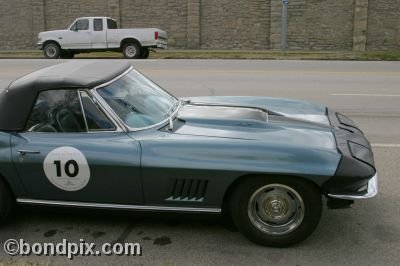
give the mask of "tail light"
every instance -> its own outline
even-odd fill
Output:
[[[159,32],[157,31],[155,31],[154,36],[155,40],[158,40],[159,36]]]

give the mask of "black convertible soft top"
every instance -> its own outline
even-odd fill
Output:
[[[112,61],[74,60],[66,63],[59,64],[36,71],[22,77],[14,81],[4,90],[0,92],[0,130],[7,131],[20,131],[24,129],[25,123],[36,99],[38,93],[45,90],[54,89],[67,89],[92,88],[105,83],[113,79],[128,70],[131,66],[129,63]]]

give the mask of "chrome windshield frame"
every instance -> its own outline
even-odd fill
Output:
[[[153,128],[158,127],[165,124],[166,125],[168,124],[171,117],[174,118],[179,111],[183,105],[183,101],[168,92],[168,91],[164,90],[166,93],[170,95],[179,102],[178,106],[175,109],[171,114],[167,116],[161,121],[155,124],[149,126],[137,128],[128,126],[114,111],[97,91],[97,90],[106,86],[118,80],[134,70],[140,74],[144,76],[159,87],[159,88],[163,90],[161,86],[156,83],[140,72],[135,69],[131,66],[124,72],[111,80],[97,86],[91,89],[90,91],[93,96],[99,103],[112,119],[117,122],[117,124],[127,132],[133,132],[140,131]]]

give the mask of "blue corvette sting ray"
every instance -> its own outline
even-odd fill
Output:
[[[0,93],[0,222],[6,222],[17,204],[132,210],[163,212],[207,213],[222,214],[230,219],[247,238],[261,245],[280,247],[297,244],[311,234],[319,222],[322,210],[322,196],[326,197],[328,208],[341,208],[350,206],[354,200],[370,198],[377,194],[378,182],[371,146],[363,133],[351,119],[329,108],[304,101],[263,97],[210,97],[176,98],[137,71],[128,63],[77,60],[52,66],[29,74],[16,80]]]

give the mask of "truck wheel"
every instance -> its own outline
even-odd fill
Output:
[[[123,47],[122,51],[125,58],[130,59],[135,59],[140,58],[141,52],[141,48],[139,44],[135,43],[126,43]]]
[[[276,247],[286,247],[300,242],[307,238],[315,229],[319,222],[322,210],[322,204],[321,195],[317,187],[303,180],[288,177],[282,178],[250,178],[245,180],[236,187],[232,195],[230,203],[230,209],[233,220],[240,231],[250,240],[260,245]]]
[[[10,217],[15,206],[15,200],[7,184],[0,178],[0,224],[2,224],[6,222],[9,217]]]
[[[149,49],[145,47],[142,48],[141,58],[143,59],[147,59],[149,56]]]
[[[51,59],[55,59],[59,58],[60,54],[60,47],[55,43],[49,43],[45,45],[43,51],[44,49],[44,56],[47,58]]]
[[[74,58],[74,53],[70,51],[66,50],[61,50],[60,54],[60,58],[65,59],[70,59]]]

